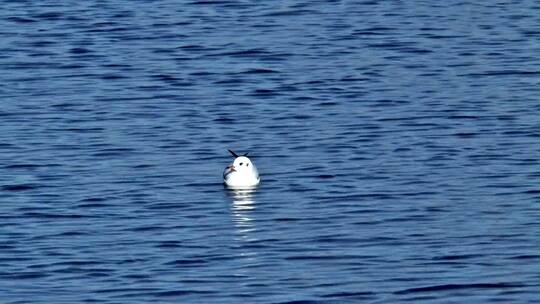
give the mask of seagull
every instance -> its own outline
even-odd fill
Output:
[[[247,158],[248,153],[239,156],[239,155],[232,151],[228,149],[228,150],[234,158],[233,163],[226,167],[223,174],[224,183],[228,186],[234,188],[254,187],[259,184],[260,178],[257,169],[248,157]]]

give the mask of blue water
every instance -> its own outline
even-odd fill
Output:
[[[490,1],[474,4],[458,1],[168,1],[0,1],[0,303],[482,303],[539,303],[540,297],[540,1]],[[252,155],[263,182],[255,192],[232,192],[222,187],[221,172],[231,160],[226,148]]]

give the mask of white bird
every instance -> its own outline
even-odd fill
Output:
[[[228,150],[232,155],[235,159],[230,165],[225,168],[223,175],[224,183],[228,186],[232,188],[236,188],[253,187],[259,184],[260,180],[258,171],[256,167],[247,156],[247,153],[243,155],[239,156],[234,151]]]

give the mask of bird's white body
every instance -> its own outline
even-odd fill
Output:
[[[256,186],[260,183],[260,179],[258,171],[255,165],[251,161],[248,157],[244,156],[238,156],[234,153],[235,158],[232,164],[231,164],[225,169],[223,174],[224,182],[227,186],[235,188],[252,187]]]

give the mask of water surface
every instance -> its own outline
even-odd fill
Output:
[[[359,303],[495,303],[536,303],[540,301],[540,142],[540,4],[536,1],[500,1],[487,4],[368,1],[286,1],[265,4],[253,1],[115,1],[48,1],[45,5],[27,1],[3,1],[0,13],[0,134],[0,300],[4,303]],[[230,160],[226,148],[252,155],[263,181],[255,192],[233,192],[222,187],[221,172]]]

